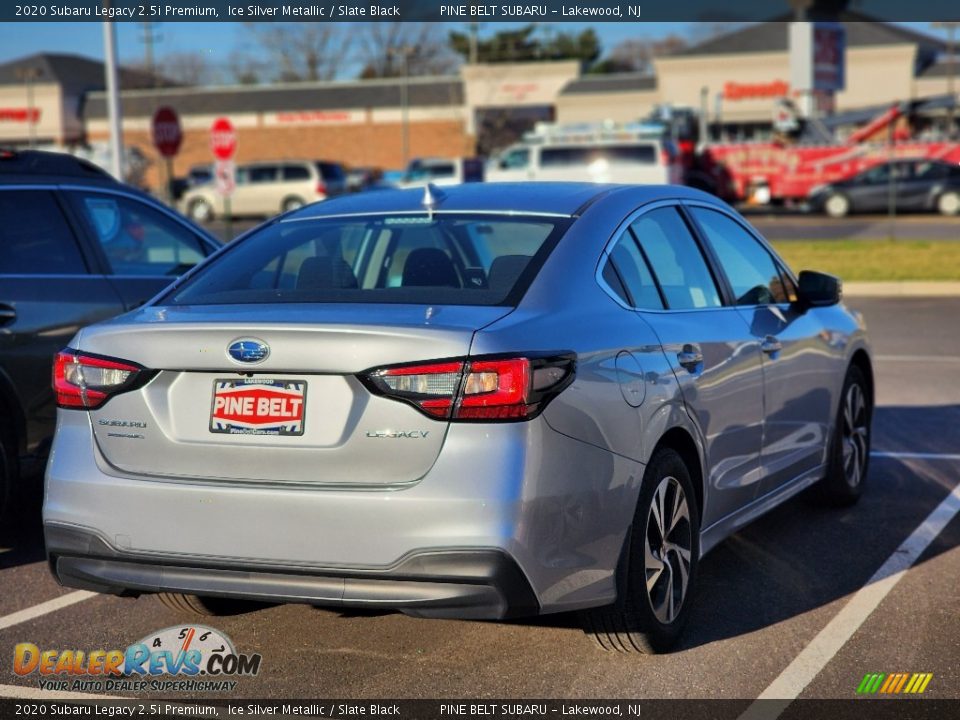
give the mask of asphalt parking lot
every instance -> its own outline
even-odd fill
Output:
[[[797,497],[728,540],[704,558],[692,619],[679,650],[655,658],[606,653],[593,646],[570,615],[501,623],[419,620],[401,615],[323,610],[302,606],[279,606],[207,622],[230,637],[239,651],[263,655],[259,676],[242,679],[230,697],[289,698],[757,698],[769,688],[799,687],[802,698],[853,698],[865,673],[933,673],[923,697],[960,699],[960,518],[953,516],[896,584],[872,576],[890,560],[910,554],[901,545],[957,487],[960,476],[960,350],[960,299],[854,299],[848,303],[865,314],[874,343],[878,389],[869,484],[861,503],[850,509],[823,509]],[[75,595],[55,585],[45,566],[38,514],[34,509],[0,530],[0,696],[39,697],[36,676],[17,677],[10,662],[15,644],[29,641],[44,649],[123,648],[155,631],[184,621],[154,599]],[[51,611],[46,602],[59,598],[79,601]],[[157,518],[177,532],[175,518]]]

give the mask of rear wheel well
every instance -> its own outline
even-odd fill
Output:
[[[662,448],[671,448],[680,455],[688,469],[696,496],[699,517],[703,518],[703,469],[701,465],[700,456],[696,444],[690,434],[685,430],[679,427],[674,427],[667,431],[658,442],[651,457]]]

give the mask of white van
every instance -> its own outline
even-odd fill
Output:
[[[681,184],[682,168],[678,152],[672,142],[653,126],[635,124],[619,126],[568,126],[540,125],[520,143],[509,147],[492,160],[486,171],[487,181],[589,181],[602,183],[653,184]]]
[[[410,161],[401,178],[396,184],[397,188],[404,189],[422,187],[429,183],[438,186],[443,186],[471,182],[479,182],[484,180],[484,167],[482,161],[477,158],[417,158]]]

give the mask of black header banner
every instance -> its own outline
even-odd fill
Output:
[[[229,701],[176,698],[169,699],[97,700],[0,699],[0,719],[32,717],[155,718],[227,718],[248,719],[309,717],[313,718],[431,720],[535,720],[539,718],[562,720],[582,720],[586,718],[634,718],[640,720],[824,720],[932,720],[958,716],[960,701],[916,696],[912,699],[784,700],[636,700],[450,699],[446,700],[238,699]]]
[[[470,0],[169,0],[65,0],[25,2],[7,0],[0,4],[0,22],[68,21],[171,22],[363,22],[406,21],[511,23],[540,22],[696,22],[789,20],[794,18],[793,4],[787,0],[681,0],[674,2],[659,0],[543,0],[537,2],[481,2]],[[856,0],[812,0],[805,19],[836,19],[838,10],[850,13],[846,20],[945,21],[960,19],[960,3],[956,0]]]

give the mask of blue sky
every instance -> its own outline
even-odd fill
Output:
[[[44,23],[0,23],[0,62],[39,52],[54,52],[75,53],[98,58],[103,58],[102,24],[98,22],[48,22]],[[160,38],[155,51],[159,59],[166,53],[194,52],[199,51],[207,55],[211,65],[224,66],[228,64],[231,53],[249,46],[250,34],[243,23],[161,23],[155,28]],[[600,23],[593,25],[600,37],[604,48],[608,50],[623,39],[645,37],[662,37],[671,33],[687,35],[696,23],[625,23]],[[122,22],[117,24],[119,53],[122,62],[139,61],[143,58],[142,29],[139,23]],[[554,31],[577,31],[590,27],[590,23],[554,23]],[[515,25],[507,23],[486,23],[480,31],[483,36]],[[932,33],[928,23],[900,23],[920,32]],[[448,28],[462,30],[467,26],[450,23]]]

